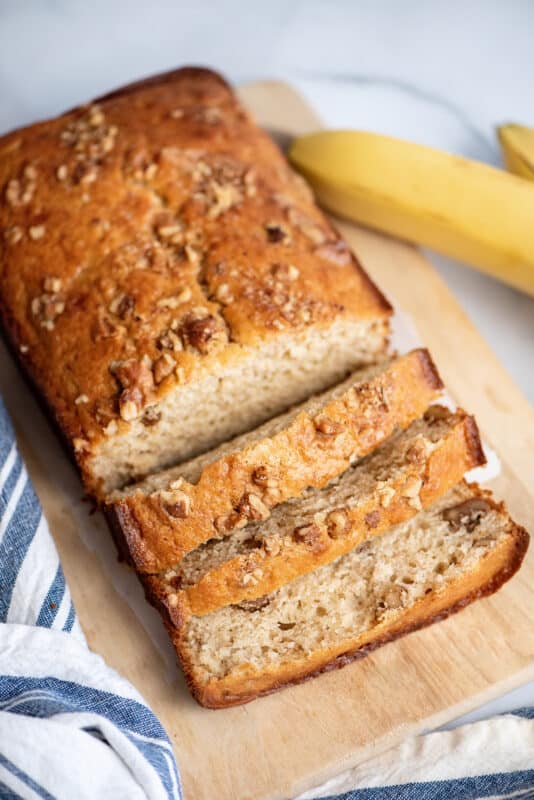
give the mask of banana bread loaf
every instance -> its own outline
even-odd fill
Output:
[[[385,353],[391,307],[367,276],[336,231],[317,208],[305,183],[293,173],[272,141],[252,121],[224,80],[209,70],[186,68],[125,88],[60,117],[13,132],[0,138],[0,318],[10,344],[60,427],[79,464],[87,491],[98,497],[136,477],[204,451],[344,378],[349,372]]]

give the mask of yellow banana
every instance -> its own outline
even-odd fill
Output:
[[[309,180],[321,204],[335,213],[392,235],[430,247],[446,255],[468,263],[534,296],[534,184],[493,167],[423,146],[371,133],[355,131],[326,131],[297,138],[290,148],[290,158],[295,167]]]
[[[511,172],[522,177],[530,180],[534,180],[534,128],[530,128],[516,124],[509,124],[501,126],[497,129],[502,151],[504,161],[507,169]]]

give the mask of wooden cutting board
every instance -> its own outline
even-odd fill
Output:
[[[269,800],[289,798],[408,736],[437,726],[534,677],[534,545],[530,550],[521,572],[494,597],[481,601],[441,624],[409,636],[344,669],[239,708],[219,711],[203,710],[189,697],[158,615],[145,603],[136,579],[126,567],[117,564],[114,548],[100,515],[90,516],[76,475],[11,361],[3,352],[0,387],[17,427],[21,446],[55,538],[84,631],[91,647],[141,691],[165,726],[175,746],[187,800]],[[477,415],[483,434],[502,459],[502,472],[493,485],[518,521],[534,532],[534,412],[455,301],[430,264],[413,247],[344,224],[341,229],[372,276],[415,321],[421,338],[430,348],[454,400]],[[319,127],[317,119],[295,92],[282,83],[266,82],[245,87],[241,95],[265,127],[292,135]]]

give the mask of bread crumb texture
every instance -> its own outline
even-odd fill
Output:
[[[433,507],[338,559],[334,562],[296,580],[258,601],[223,608],[204,616],[193,616],[188,622],[183,641],[188,660],[193,666],[195,680],[201,683],[224,677],[245,666],[263,670],[304,658],[331,646],[342,648],[375,628],[392,623],[408,609],[430,594],[446,592],[449,584],[473,571],[481,560],[509,534],[509,518],[496,507],[477,495],[465,484],[460,484],[438,501]]]

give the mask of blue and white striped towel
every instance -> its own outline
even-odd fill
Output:
[[[172,748],[164,729],[137,691],[87,648],[51,535],[16,445],[13,430],[3,403],[0,399],[0,623],[0,798],[39,798],[68,800],[125,799],[173,800],[183,797]]]
[[[13,429],[0,399],[0,633],[0,797],[63,800],[121,800],[182,798],[179,779],[168,736],[136,690],[87,648],[48,527],[15,443]],[[473,800],[477,798],[534,798],[534,710],[525,709],[447,732],[438,732],[412,739],[300,796],[299,800],[323,798],[342,800]]]

